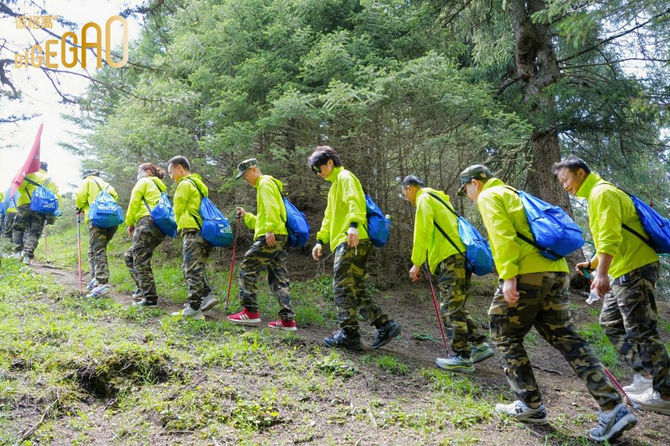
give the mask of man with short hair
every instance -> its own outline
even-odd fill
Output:
[[[22,257],[24,264],[30,264],[42,233],[47,218],[47,214],[36,212],[30,209],[31,198],[39,186],[44,186],[55,194],[58,200],[59,208],[60,206],[61,198],[58,192],[58,188],[47,173],[48,167],[47,162],[40,162],[40,171],[27,174],[18,189],[19,197],[16,203],[17,209],[17,214],[13,222],[12,239],[14,246],[13,251]]]
[[[168,161],[168,171],[171,178],[178,184],[174,197],[174,210],[177,227],[183,238],[183,261],[182,270],[188,285],[188,302],[184,305],[184,309],[171,315],[200,320],[205,318],[203,312],[208,310],[215,306],[218,302],[217,298],[210,294],[212,290],[207,281],[205,269],[205,261],[213,249],[212,245],[203,239],[201,234],[202,218],[199,211],[202,197],[208,197],[208,189],[198,174],[192,174],[190,164],[184,156],[176,156]]]
[[[633,385],[623,387],[632,400],[640,404],[644,409],[670,415],[670,358],[658,332],[658,315],[655,298],[655,286],[659,276],[659,257],[648,243],[648,239],[631,198],[624,192],[591,171],[583,160],[575,156],[571,156],[554,165],[554,172],[566,191],[575,196],[587,199],[590,231],[595,245],[596,253],[589,261],[577,264],[576,269],[584,268],[596,271],[591,287],[604,301],[600,316],[600,324],[610,341],[635,372]],[[609,276],[615,277],[611,287]]]
[[[237,207],[237,215],[244,218],[245,225],[254,230],[254,243],[245,254],[240,269],[239,278],[240,300],[243,307],[242,311],[227,317],[229,321],[239,324],[254,324],[260,322],[260,316],[257,295],[257,283],[261,272],[266,269],[268,276],[268,283],[280,306],[279,315],[281,319],[269,323],[269,328],[291,331],[297,330],[290,298],[288,273],[286,267],[288,240],[288,231],[286,225],[287,216],[281,193],[283,189],[281,182],[269,175],[263,175],[255,158],[251,158],[239,163],[236,179],[243,178],[250,185],[257,189],[257,215],[248,212],[242,207]]]
[[[599,424],[588,432],[591,438],[598,441],[611,440],[636,424],[637,420],[621,402],[621,397],[610,384],[601,363],[592,351],[590,345],[578,334],[570,316],[569,291],[569,269],[565,259],[551,260],[543,256],[538,249],[520,237],[533,238],[524,207],[516,191],[494,176],[485,165],[472,165],[460,173],[461,186],[458,195],[466,195],[476,203],[486,227],[500,283],[489,311],[492,339],[503,356],[505,375],[518,400],[508,405],[496,404],[496,411],[526,423],[547,424],[547,415],[523,341],[533,326],[541,336],[562,354],[586,385],[589,392],[601,408]]]
[[[431,273],[439,274],[437,284],[441,297],[440,311],[450,342],[453,355],[436,359],[437,366],[448,371],[471,373],[475,371],[474,364],[491,357],[495,354],[486,342],[486,337],[476,325],[466,308],[472,272],[466,268],[465,247],[460,238],[456,213],[450,203],[450,197],[443,192],[426,187],[419,177],[409,175],[402,180],[402,192],[406,200],[416,207],[412,254],[411,257],[413,265],[409,272],[410,278],[413,282],[420,280],[420,268],[427,260]]]
[[[91,292],[85,296],[89,298],[97,298],[109,293],[110,289],[109,280],[110,275],[107,256],[107,246],[116,233],[118,226],[103,228],[95,226],[89,218],[89,208],[94,202],[99,193],[103,190],[107,191],[114,199],[118,201],[118,195],[115,189],[107,182],[100,177],[101,172],[97,169],[84,170],[82,176],[83,180],[75,194],[75,205],[79,214],[83,213],[89,230],[89,246],[88,255],[91,280],[86,288]]]
[[[321,228],[317,235],[317,243],[312,251],[313,260],[319,261],[323,253],[323,246],[328,242],[335,255],[333,273],[333,291],[341,328],[331,337],[325,337],[324,342],[326,346],[357,351],[362,349],[359,331],[358,314],[377,328],[376,338],[370,346],[375,349],[382,347],[401,333],[401,325],[396,323],[385,314],[370,295],[367,286],[368,275],[366,261],[373,247],[366,228],[367,222],[365,196],[360,182],[357,177],[343,167],[338,152],[327,146],[318,146],[308,159],[308,164],[314,173],[323,179],[332,183],[328,195],[327,204]]]

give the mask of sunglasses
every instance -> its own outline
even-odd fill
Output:
[[[312,166],[312,170],[316,175],[317,173],[317,175],[321,173],[321,171],[320,167],[316,166]]]

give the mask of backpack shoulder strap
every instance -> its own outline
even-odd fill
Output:
[[[622,222],[622,228],[628,231],[636,236],[648,246],[655,250],[654,246],[651,244],[650,240],[646,238],[641,234],[633,229],[629,226]],[[635,205],[632,194],[628,192],[609,182],[604,181],[599,184],[595,185],[594,188],[599,186],[606,185],[610,185],[622,191],[628,195],[631,199],[633,201],[633,205]],[[637,214],[637,208],[636,211]],[[639,219],[639,213],[638,216]]]
[[[459,253],[459,254],[464,255],[464,254],[458,247],[455,243],[447,234],[435,220],[433,220],[434,225],[438,230],[447,240]],[[454,210],[449,207],[445,201],[441,199],[438,195],[428,192],[429,195],[436,199],[459,218],[460,217]]]
[[[201,198],[205,198],[204,194],[202,192],[198,186],[195,181],[190,178],[187,178],[187,180],[191,182],[194,186],[201,196]]]
[[[101,191],[106,190],[109,186],[109,184],[106,185],[105,188],[101,187],[99,183],[94,179],[96,178],[91,177],[91,180],[97,185],[100,190]]]
[[[161,193],[165,193],[166,192],[162,189],[161,189],[160,185],[156,179],[154,178],[152,178],[153,183],[154,183]]]
[[[280,196],[282,203],[283,204],[284,204],[285,209],[285,213],[287,213],[286,206],[283,202],[284,196],[283,198],[282,192],[276,179],[273,178],[273,182],[276,186]],[[286,225],[288,225],[287,219],[283,219]],[[288,214],[287,214],[287,218],[288,218]]]

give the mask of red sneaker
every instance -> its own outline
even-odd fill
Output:
[[[297,331],[297,328],[295,320],[289,322],[281,320],[274,321],[268,324],[269,327],[275,329],[279,329],[287,331]]]
[[[228,316],[227,319],[231,322],[238,324],[250,325],[259,323],[261,321],[259,312],[253,313],[249,312],[245,307],[241,312],[234,314]]]

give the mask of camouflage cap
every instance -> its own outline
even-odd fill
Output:
[[[256,158],[250,158],[239,163],[237,167],[239,171],[235,178],[238,179],[242,176],[247,169],[253,166],[258,166],[258,163]]]
[[[480,164],[470,166],[465,169],[459,174],[461,186],[457,193],[458,196],[466,196],[465,186],[469,184],[472,179],[482,180],[483,179],[488,179],[493,177],[493,175],[489,169],[485,166]]]
[[[85,178],[92,175],[99,176],[100,174],[100,170],[96,169],[87,169],[82,172],[82,178]]]

